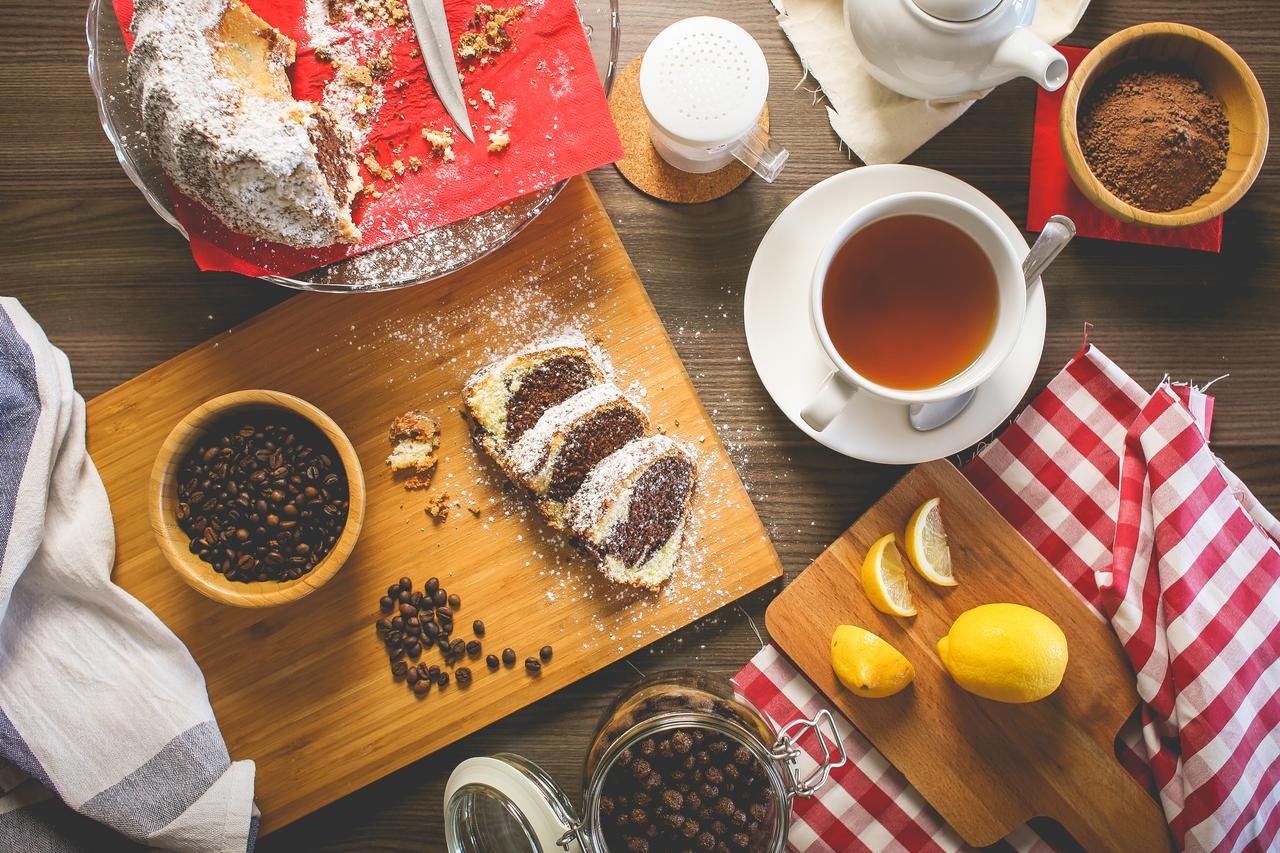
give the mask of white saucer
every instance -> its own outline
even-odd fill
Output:
[[[840,223],[865,204],[894,193],[924,191],[949,195],[971,204],[991,217],[1011,238],[1020,257],[1028,252],[1020,230],[992,200],[961,180],[930,169],[903,164],[859,167],[830,177],[801,194],[778,217],[760,243],[747,278],[744,307],[745,328],[750,354],[763,384],[781,410],[801,430],[830,449],[858,459],[884,464],[912,464],[953,455],[983,439],[1011,414],[1029,388],[1039,363],[1045,341],[1046,313],[1043,284],[1035,289],[1028,303],[1024,327],[1009,359],[978,390],[975,398],[961,415],[937,430],[920,433],[909,427],[906,407],[860,392],[823,433],[816,432],[801,420],[800,413],[833,367],[812,330],[809,308],[811,272],[824,245]]]

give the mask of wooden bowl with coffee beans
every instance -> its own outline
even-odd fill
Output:
[[[333,420],[315,406],[289,394],[267,390],[243,390],[214,398],[192,411],[175,426],[163,443],[151,474],[150,521],[159,546],[172,567],[196,590],[215,601],[241,607],[268,607],[295,601],[320,587],[340,569],[354,547],[364,519],[365,493],[362,471],[352,443]]]
[[[1233,49],[1209,33],[1183,24],[1159,22],[1126,28],[1104,40],[1083,59],[1066,86],[1060,116],[1060,136],[1067,169],[1078,189],[1097,207],[1120,221],[1161,228],[1183,227],[1204,222],[1224,213],[1248,191],[1260,171],[1269,142],[1268,111],[1261,88],[1250,68]]]

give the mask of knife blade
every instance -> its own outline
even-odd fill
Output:
[[[408,7],[424,62],[434,89],[445,110],[469,141],[475,142],[466,107],[464,96],[447,23],[443,0],[408,0]]]

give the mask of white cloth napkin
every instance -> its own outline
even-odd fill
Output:
[[[866,164],[898,163],[957,119],[973,104],[974,100],[940,103],[912,99],[893,92],[874,80],[862,67],[863,59],[844,24],[842,0],[772,0],[781,28],[791,42],[808,74],[816,80],[829,104],[827,111],[831,126],[850,149]],[[1055,44],[1075,29],[1090,0],[1040,0],[1032,28],[1043,39]]]
[[[85,446],[85,403],[73,387],[69,364],[15,299],[0,298],[0,850],[102,850],[136,846],[189,851],[251,851],[258,826],[253,798],[254,764],[247,761],[231,762],[211,708],[202,674],[183,644],[146,607],[109,580],[116,546],[107,495]]]

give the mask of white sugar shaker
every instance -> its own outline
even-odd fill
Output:
[[[650,122],[650,137],[657,152],[669,165],[689,173],[707,173],[720,169],[736,158],[769,183],[775,180],[789,156],[758,124],[768,93],[769,72],[763,51],[749,33],[730,21],[710,16],[697,16],[672,23],[653,40],[644,54],[640,71],[640,91]]]

